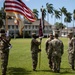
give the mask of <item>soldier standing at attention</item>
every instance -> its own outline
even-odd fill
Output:
[[[51,33],[50,32],[49,37],[46,41],[45,46],[46,53],[48,54],[48,49],[49,43],[52,39],[53,41],[53,34]]]
[[[52,57],[51,58],[52,65],[52,69],[54,72],[58,72],[59,74],[60,70],[61,57],[63,53],[63,46],[64,48],[63,43],[62,41],[58,39],[58,34],[55,33],[54,38],[53,40],[49,42],[49,47],[48,54],[48,58]]]
[[[35,33],[32,33],[32,34],[31,47],[32,60],[33,70],[34,71],[36,71],[36,69],[38,61],[38,52],[42,51],[41,50],[40,51],[39,46],[41,43],[42,38],[40,41],[40,42],[36,40],[37,37]]]
[[[50,32],[49,37],[46,41],[45,45],[45,49],[48,56],[48,53],[49,43],[52,39],[53,41],[53,37],[54,39],[52,32],[51,34]],[[51,56],[49,59],[49,67],[52,68]]]
[[[6,75],[7,68],[8,62],[9,52],[10,42],[9,44],[10,40],[10,39],[7,38],[5,32],[4,28],[3,30],[2,28],[0,31],[0,51],[1,59],[1,63],[2,75]]]
[[[69,40],[68,53],[69,63],[72,69],[73,71],[74,69],[75,64],[74,66],[75,63],[75,38],[73,38],[73,32],[71,32],[73,31],[69,32],[68,36]]]

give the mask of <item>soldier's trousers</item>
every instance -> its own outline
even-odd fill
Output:
[[[38,61],[38,53],[32,53],[32,61],[33,69],[36,69]]]
[[[50,56],[49,61],[49,66],[52,70],[52,61]]]
[[[53,71],[60,71],[60,68],[61,58],[57,56],[52,56],[52,60],[51,58],[52,62],[52,67]]]
[[[68,59],[69,57],[69,63],[71,67],[74,66],[75,66],[75,55],[70,53],[69,54]]]
[[[5,52],[1,53],[1,63],[2,75],[6,75],[7,67],[8,63],[9,51],[8,49],[8,52]]]

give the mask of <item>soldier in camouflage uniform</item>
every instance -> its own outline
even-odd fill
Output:
[[[56,34],[55,33],[54,38],[53,40],[49,42],[49,47],[48,54],[48,58],[52,57],[51,58],[52,66],[52,70],[55,72],[60,72],[60,69],[61,57],[63,53],[63,46],[64,48],[63,43],[62,41],[58,39],[58,34]]]
[[[0,31],[0,51],[1,59],[1,63],[2,75],[6,75],[7,68],[8,62],[9,50],[10,42],[9,44],[10,41],[11,40],[7,38],[5,32],[4,28],[3,30],[2,28]]]
[[[48,50],[49,46],[48,48],[49,44],[49,43],[52,39],[53,41],[53,37],[54,39],[52,32],[51,34],[50,32],[49,37],[46,41],[45,45],[45,49],[48,56]],[[52,68],[52,65],[51,58],[49,58],[49,67]]]
[[[68,44],[69,43],[68,49],[68,53],[69,63],[72,69],[74,70],[75,62],[75,38],[73,38],[73,32],[71,32],[73,31],[69,32],[68,36],[69,40]]]
[[[37,37],[35,33],[32,33],[32,34],[31,47],[32,60],[33,67],[33,71],[35,71],[37,66],[38,60],[38,52],[42,51],[39,49],[39,47],[40,43],[41,45],[41,40],[40,42],[36,40]]]
[[[53,34],[51,33],[50,32],[49,37],[46,41],[45,46],[46,53],[48,54],[48,49],[49,43],[52,39],[53,41]]]

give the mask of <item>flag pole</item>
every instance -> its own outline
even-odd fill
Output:
[[[39,68],[40,70],[41,60],[41,52],[39,52]],[[41,45],[40,43],[39,49],[40,48],[41,51]],[[39,41],[41,42],[41,40]]]
[[[40,42],[42,42],[43,32],[43,5],[41,9],[41,15],[40,24],[39,28],[40,26],[39,31]],[[39,68],[40,70],[41,60],[41,52],[39,52]],[[41,50],[41,43],[39,47]],[[41,34],[40,32],[41,30]],[[40,28],[41,28],[41,29],[40,30]]]
[[[8,29],[8,16],[6,14],[5,25],[5,30],[7,33]]]

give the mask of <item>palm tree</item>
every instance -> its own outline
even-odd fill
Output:
[[[73,11],[73,27],[74,27],[75,15],[75,8]]]
[[[53,16],[53,11],[54,7],[53,9],[53,4],[46,3],[47,15],[47,19],[49,23],[49,14],[52,14]]]
[[[61,13],[60,15],[60,11],[56,10],[54,10],[55,21],[56,23],[56,19],[60,19]]]
[[[61,29],[65,28],[65,25],[62,23],[56,22],[55,25],[55,29]]]
[[[3,19],[5,19],[6,14],[5,14],[3,6],[0,11],[0,29],[2,27],[4,23],[3,24]]]
[[[41,9],[42,15],[43,20],[46,16],[46,9]]]
[[[39,11],[37,9],[33,9],[33,12],[36,18],[37,20],[39,15],[39,13],[38,15]]]
[[[5,19],[6,15],[5,11],[4,13],[4,8],[2,7],[0,11],[0,17],[3,19]]]
[[[62,22],[62,17],[63,13],[65,15],[67,12],[66,8],[64,7],[60,8],[58,9],[60,9],[61,17],[61,24]]]
[[[0,20],[0,29],[3,25],[3,21],[1,17]]]
[[[67,34],[68,32],[68,22],[69,24],[72,20],[72,14],[69,12],[68,11],[65,15],[64,22],[66,22],[67,28]]]
[[[65,14],[66,16],[64,20],[66,22],[70,23],[72,20],[72,16],[70,15],[73,15],[69,12],[68,12]]]
[[[41,15],[42,20],[43,24],[43,30],[44,28],[44,19],[46,16],[46,10],[47,9],[43,8],[43,5],[41,9],[40,9],[42,14]]]

